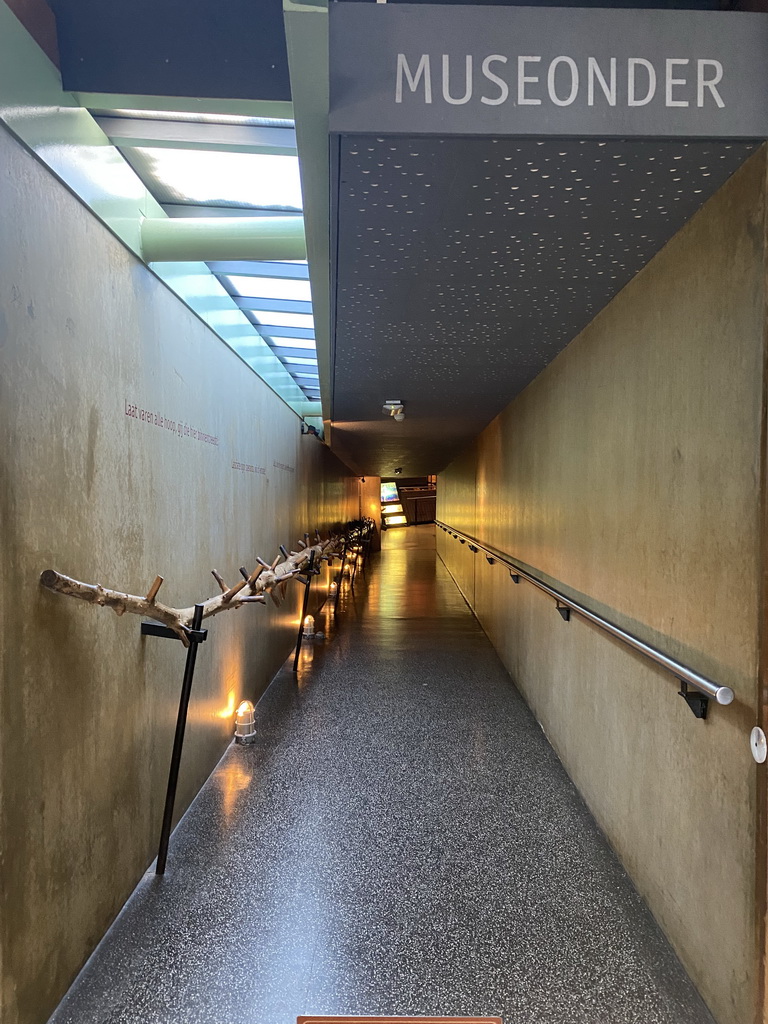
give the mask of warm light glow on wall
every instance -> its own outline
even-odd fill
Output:
[[[226,707],[216,712],[216,717],[223,719],[229,719],[234,715],[236,707],[235,698],[235,691],[231,689],[228,693],[228,699]]]
[[[215,695],[205,709],[205,716],[207,720],[216,719],[230,723],[237,707],[241,695],[247,688],[244,677],[244,655],[241,646],[236,643],[231,643],[221,653],[221,660],[216,670],[218,682]]]

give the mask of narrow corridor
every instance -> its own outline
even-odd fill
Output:
[[[293,1024],[298,1014],[500,1015],[505,1024],[703,1024],[712,1020],[669,946],[622,870],[444,567],[434,556],[434,526],[387,532],[382,550],[328,626],[328,640],[305,646],[299,682],[284,668],[257,706],[258,737],[254,746],[231,747],[173,836],[167,876],[157,880],[150,870],[51,1021],[60,1024]]]

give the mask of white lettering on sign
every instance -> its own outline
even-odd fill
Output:
[[[593,107],[595,99],[595,81],[597,80],[609,105],[616,106],[616,88],[617,58],[610,58],[609,82],[606,78],[597,61],[594,57],[588,57],[588,105]]]
[[[572,58],[565,56],[558,56],[550,64],[547,78],[549,98],[555,104],[559,106],[567,106],[573,103],[577,97],[579,86],[579,75],[576,63]],[[570,91],[565,97],[561,97],[557,94],[555,85],[558,66],[564,64],[570,70]]]
[[[495,84],[499,89],[499,96],[495,98],[490,98],[485,96],[481,96],[481,102],[488,105],[498,105],[506,102],[509,96],[509,87],[505,81],[491,71],[490,66],[492,62],[507,63],[507,56],[496,54],[492,54],[485,58],[482,64],[482,71],[485,77]]]
[[[701,107],[704,106],[704,89],[708,88],[711,92],[718,107],[723,108],[725,104],[722,99],[716,88],[722,79],[723,75],[723,68],[721,63],[716,60],[699,59],[697,63],[698,67],[697,88],[697,106]],[[707,68],[713,69],[714,73],[714,77],[708,79],[704,77],[705,72]]]
[[[620,63],[614,56],[600,64],[596,58],[589,56],[581,69],[576,59],[562,54],[543,66],[541,56],[521,55],[511,59],[512,66],[516,66],[516,80],[509,81],[510,56],[496,53],[487,56],[478,64],[469,53],[460,57],[441,54],[441,87],[435,91],[448,105],[466,105],[478,94],[481,103],[494,107],[511,101],[517,106],[538,106],[545,102],[561,107],[571,106],[581,98],[590,107],[606,104],[615,108],[619,99],[619,85],[624,86],[621,93],[627,107],[644,107],[658,97],[667,108],[714,105],[722,109],[725,105],[718,88],[725,71],[720,61],[708,58],[666,58],[656,64],[643,57],[631,57]],[[399,52],[396,65],[395,102],[402,105],[406,89],[425,104],[433,104],[432,56],[424,53],[414,58]]]
[[[462,105],[466,103],[471,99],[472,93],[472,55],[467,55],[465,61],[465,89],[464,94],[460,97],[452,97],[450,94],[450,60],[449,56],[444,54],[442,57],[442,84],[443,98],[447,103],[455,105]]]
[[[644,58],[629,58],[628,63],[627,85],[628,106],[643,106],[651,102],[656,90],[656,74],[653,64]],[[636,70],[641,67],[645,69],[647,76],[646,82],[647,90],[644,97],[640,98],[635,90],[639,87],[636,82]]]
[[[540,62],[542,57],[532,56],[520,56],[518,59],[518,77],[517,100],[517,105],[541,105],[541,99],[526,97],[525,90],[526,83],[538,83],[539,79],[538,76],[526,76],[525,71],[525,65],[528,63]]]
[[[673,99],[673,87],[687,85],[686,78],[674,78],[673,74],[675,66],[683,67],[689,64],[689,60],[680,58],[676,59],[670,58],[666,60],[666,107],[672,107],[676,106],[683,107],[689,107],[689,101],[685,99]]]
[[[420,80],[424,77],[425,103],[432,104],[432,94],[429,55],[423,55],[420,60],[414,76],[410,69],[405,54],[399,53],[397,59],[397,70],[396,103],[402,103],[403,89],[403,76],[405,76],[411,91],[416,92]]]

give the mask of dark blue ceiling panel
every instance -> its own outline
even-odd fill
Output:
[[[64,89],[72,91],[287,101],[291,98],[281,0],[229,0],[221,5],[205,0],[49,0],[56,17]]]

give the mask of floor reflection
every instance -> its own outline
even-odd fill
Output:
[[[52,1020],[58,1024],[292,1024],[299,1015],[501,1016],[505,1024],[713,1024],[687,977],[609,848],[449,576],[435,557],[433,526],[390,531],[353,590],[345,585],[335,611],[328,607],[314,616],[326,638],[303,642],[296,675],[290,658],[257,706],[257,742],[231,748],[173,835],[167,874],[161,881],[148,874]]]

